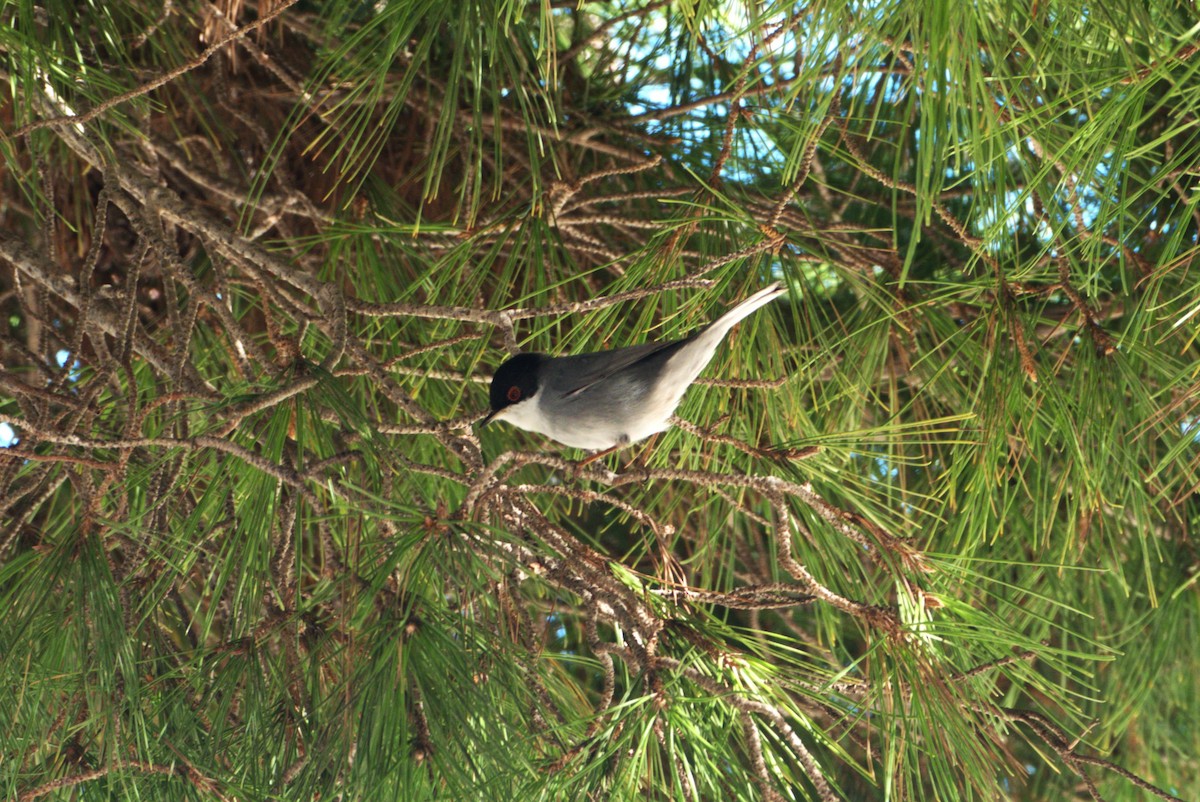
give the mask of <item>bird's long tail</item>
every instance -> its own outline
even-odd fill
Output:
[[[750,296],[732,308],[710,325],[700,336],[720,341],[739,322],[774,299],[786,293],[787,289],[782,282],[775,282]]]
[[[709,326],[692,337],[674,344],[673,353],[669,358],[657,390],[662,396],[655,398],[655,406],[673,411],[687,389],[708,364],[723,339],[736,324],[763,306],[786,292],[782,283],[776,282],[750,296],[729,310]]]

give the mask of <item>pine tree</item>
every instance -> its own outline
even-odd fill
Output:
[[[783,800],[1181,799],[1200,786],[1200,605],[1193,528],[1200,516],[1200,277],[1193,266],[1200,234],[1200,93],[1194,9],[1180,2],[669,3],[301,2],[294,0],[85,3],[46,0],[0,7],[0,266],[0,599],[0,793],[15,799]],[[502,424],[479,430],[491,371],[518,350],[565,354],[684,336],[773,279],[790,294],[741,324],[685,399],[669,432],[599,460]]]

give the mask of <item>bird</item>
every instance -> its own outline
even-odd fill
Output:
[[[541,434],[566,446],[598,452],[588,461],[671,428],[670,420],[685,393],[714,356],[717,348],[735,325],[788,290],[777,281],[747,297],[709,325],[684,339],[666,342],[654,342],[603,351],[556,357],[528,351],[509,358],[496,371],[490,384],[490,411],[480,423],[485,426],[494,421],[505,421],[521,429]]]

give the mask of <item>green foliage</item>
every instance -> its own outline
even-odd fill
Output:
[[[1034,2],[603,3],[13,3],[0,4],[0,72],[3,76],[0,419],[20,438],[0,453],[0,795],[31,799],[1172,799],[1200,786],[1195,524],[1200,516],[1200,311],[1196,24],[1186,3]],[[659,440],[582,467],[579,453],[502,425],[476,430],[491,370],[516,348],[560,354],[684,336],[774,278],[791,293],[738,326]]]

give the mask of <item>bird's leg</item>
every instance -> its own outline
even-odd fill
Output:
[[[615,445],[591,455],[576,463],[576,476],[582,468],[628,445],[629,445],[629,438],[623,435]]]
[[[618,443],[618,444],[603,450],[597,452],[577,462],[576,466],[580,469],[610,454],[623,447],[626,444]]]

